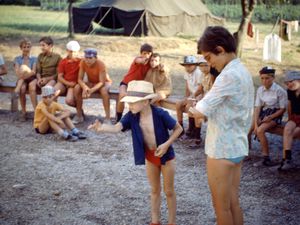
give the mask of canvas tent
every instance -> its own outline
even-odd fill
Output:
[[[208,25],[223,25],[223,20],[212,15],[205,5],[203,4],[201,0],[91,0],[80,5],[80,8],[73,7],[73,24],[75,33],[89,33],[92,29],[92,20],[104,27],[112,29],[124,28],[124,34],[138,36],[142,35],[157,36],[173,36],[179,34],[199,36]]]

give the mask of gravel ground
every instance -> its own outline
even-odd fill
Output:
[[[134,166],[132,152],[130,132],[115,134],[96,134],[86,130],[89,139],[73,143],[67,142],[62,140],[54,134],[38,135],[32,130],[32,118],[25,122],[20,122],[15,119],[17,115],[8,111],[9,107],[8,95],[2,94],[0,98],[0,205],[0,224],[7,225],[21,224],[52,225],[62,224],[99,225],[145,225],[150,223],[149,189],[144,166]],[[245,225],[299,225],[300,205],[300,167],[299,163],[300,152],[296,150],[294,154],[298,167],[292,171],[278,173],[276,167],[268,168],[256,167],[252,165],[259,160],[260,154],[258,142],[254,142],[254,146],[250,153],[250,157],[244,162],[241,186],[241,202],[245,217]],[[177,225],[215,225],[214,215],[206,177],[204,149],[191,150],[186,147],[188,143],[181,143],[177,141],[174,145],[177,156],[176,187],[178,208],[177,213]],[[83,130],[103,111],[96,100],[87,100],[83,105],[88,118],[84,124],[78,127]],[[279,162],[281,154],[282,139],[270,134],[272,157]],[[162,222],[166,224],[167,215],[165,198],[162,200]],[[300,143],[296,142],[293,149],[300,149]],[[201,134],[205,137],[205,126]]]

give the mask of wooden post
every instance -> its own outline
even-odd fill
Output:
[[[74,0],[68,0],[68,11],[69,19],[68,28],[69,36],[67,37],[71,38],[74,38],[74,33],[73,20],[72,7]]]

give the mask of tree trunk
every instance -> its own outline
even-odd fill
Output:
[[[246,36],[248,23],[251,21],[252,16],[255,6],[257,2],[256,0],[241,0],[242,12],[242,19],[239,26],[238,30],[235,34],[235,36],[237,43],[237,55],[240,59],[242,57],[242,53],[243,43]],[[248,3],[249,1],[249,5]]]
[[[73,22],[73,18],[72,9],[73,1],[69,1],[68,6],[68,13],[69,17],[68,28],[69,36],[67,37],[71,38],[74,38],[74,31]]]

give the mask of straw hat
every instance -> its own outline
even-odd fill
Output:
[[[80,46],[78,42],[73,40],[71,41],[69,41],[66,45],[67,50],[74,51],[79,51],[80,50]]]
[[[54,87],[47,85],[43,87],[42,86],[41,91],[42,91],[41,96],[44,97],[52,95],[56,92],[55,91]]]
[[[203,63],[207,63],[207,61],[202,54],[199,59],[199,64]]]
[[[140,80],[134,80],[130,82],[129,81],[127,91],[127,95],[121,99],[121,102],[133,103],[139,101],[150,99],[151,99],[157,96],[158,95],[154,93],[153,84],[149,82]]]

